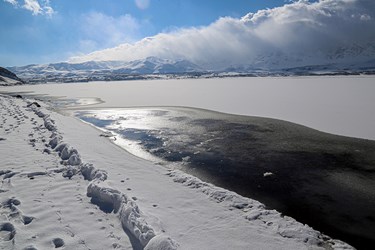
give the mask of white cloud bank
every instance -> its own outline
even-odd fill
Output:
[[[35,0],[23,0],[22,2],[18,0],[4,0],[4,1],[9,3],[13,5],[13,6],[17,8],[20,7],[29,11],[34,15],[42,15],[51,16],[55,13],[53,9],[50,5],[50,1],[48,0],[39,0],[41,1]]]
[[[169,33],[161,33],[153,37],[143,39],[133,44],[125,43],[113,48],[97,51],[83,56],[70,58],[70,62],[80,62],[93,60],[100,61],[116,60],[129,61],[154,56],[167,59],[186,59],[203,66],[216,69],[235,65],[250,65],[270,67],[287,66],[286,63],[294,66],[334,61],[355,60],[363,57],[375,59],[375,0],[321,0],[313,3],[301,0],[279,7],[248,14],[240,19],[224,17],[205,27],[183,29]]]

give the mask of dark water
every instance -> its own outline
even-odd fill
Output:
[[[330,135],[298,125],[282,121],[262,118],[237,116],[201,110],[184,108],[161,108],[147,109],[132,109],[100,110],[79,112],[78,116],[85,121],[117,134],[118,138],[125,141],[122,145],[129,151],[146,158],[151,157],[173,163],[184,171],[199,177],[204,180],[262,202],[266,205],[313,227],[332,237],[346,241],[359,249],[371,249],[375,244],[375,142],[371,141]]]

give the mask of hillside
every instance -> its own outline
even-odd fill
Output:
[[[4,86],[19,85],[24,83],[24,81],[17,77],[17,75],[10,71],[4,68],[0,67],[0,86]]]

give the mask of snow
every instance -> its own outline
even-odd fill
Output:
[[[12,79],[8,77],[4,76],[0,76],[0,86],[9,86],[21,84],[20,81]]]
[[[176,244],[170,237],[162,236],[164,235],[159,235],[152,238],[145,249],[146,250],[173,250],[178,249],[178,244]]]
[[[25,92],[30,91],[40,95],[45,94],[52,96],[65,96],[69,99],[94,98],[99,98],[102,102],[92,107],[101,108],[130,107],[181,106],[192,107],[217,111],[227,113],[275,118],[301,124],[325,132],[347,136],[375,140],[375,116],[373,115],[375,94],[374,76],[343,77],[284,77],[276,78],[266,77],[211,79],[206,79],[134,81],[64,84],[50,84],[31,86],[24,85],[4,88],[4,91]]]
[[[352,249],[347,244],[330,238],[313,229],[275,211],[266,209],[263,204],[202,181],[197,178],[173,169],[169,169],[131,155],[115,145],[106,137],[100,136],[102,132],[69,116],[65,116],[48,110],[46,104],[37,101],[43,107],[38,107],[30,100],[0,96],[0,132],[1,176],[2,180],[0,198],[0,249],[43,249],[64,247],[68,249],[265,249]]]
[[[271,176],[274,174],[271,172],[266,172],[262,175],[265,177]]]
[[[63,245],[68,249],[111,249],[113,244],[119,245],[123,249],[131,249],[131,244],[126,241],[121,240],[122,235],[118,235],[114,228],[119,227],[116,219],[104,214],[93,205],[89,201],[85,194],[87,185],[83,178],[73,178],[68,181],[61,175],[67,168],[59,163],[59,159],[54,152],[44,154],[45,144],[49,138],[49,131],[44,128],[44,121],[30,109],[26,107],[26,102],[19,100],[0,97],[1,114],[0,125],[0,137],[5,139],[1,141],[0,152],[1,157],[0,170],[1,179],[0,206],[0,249],[49,249]],[[107,238],[112,234],[113,238]]]

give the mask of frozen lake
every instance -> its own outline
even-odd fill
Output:
[[[163,160],[184,171],[216,185],[260,201],[264,204],[328,234],[360,247],[373,245],[375,237],[373,212],[375,192],[372,187],[374,183],[375,141],[361,140],[331,135],[279,120],[290,121],[329,133],[375,140],[375,118],[373,114],[375,95],[374,77],[355,77],[242,78],[148,81],[104,82],[65,84],[51,84],[5,88],[0,91],[23,92],[47,100],[52,97],[53,103],[74,109],[79,118],[102,129],[113,132],[116,136],[115,143],[136,155],[155,162]],[[249,116],[227,115],[209,110]],[[281,119],[261,119],[255,116]]]
[[[168,80],[131,81],[109,82],[99,82],[83,83],[30,85],[1,88],[1,91],[33,92],[37,94],[44,94],[69,98],[99,98],[104,101],[93,106],[98,108],[127,107],[179,106],[200,108],[234,114],[275,118],[300,124],[329,133],[375,140],[375,76],[351,76],[329,77],[318,77],[240,78]]]

